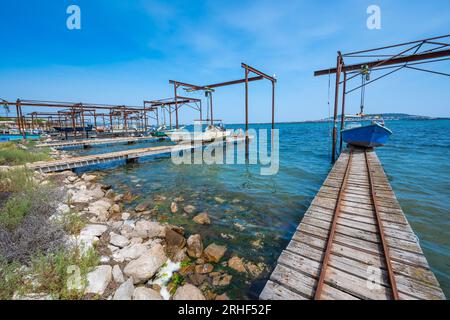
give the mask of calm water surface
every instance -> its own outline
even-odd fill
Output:
[[[119,192],[130,191],[141,198],[129,207],[147,198],[151,199],[156,195],[164,195],[168,200],[158,205],[158,219],[184,226],[188,235],[196,233],[202,234],[205,246],[213,242],[227,245],[228,249],[225,258],[237,255],[255,263],[263,262],[269,269],[256,279],[232,272],[233,278],[230,286],[225,291],[235,298],[257,298],[280,253],[284,249],[307,208],[330,170],[329,123],[305,123],[301,124],[280,124],[280,169],[278,174],[273,176],[261,176],[257,165],[173,165],[169,155],[154,157],[132,165],[111,167],[103,167],[106,174],[102,182],[112,185]],[[449,167],[450,139],[449,135],[450,121],[440,120],[436,121],[395,121],[387,123],[394,133],[388,145],[377,150],[397,197],[421,243],[423,249],[447,296],[450,294],[450,281],[448,273],[450,260],[450,243],[449,220],[450,196]],[[211,226],[200,226],[192,222],[192,216],[170,213],[170,204],[173,199],[182,195],[184,199],[180,206],[191,204],[197,207],[197,212],[208,212],[212,220]],[[77,154],[90,154],[159,145],[155,142],[135,145],[115,145],[78,151]],[[265,124],[253,128],[269,128]],[[260,247],[254,241],[260,239]],[[227,126],[234,129],[240,126]]]

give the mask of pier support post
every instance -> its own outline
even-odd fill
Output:
[[[249,72],[247,68],[245,68],[245,151],[246,159],[248,160],[249,151],[249,147],[248,124],[248,83],[249,82],[248,79]]]
[[[338,110],[339,98],[340,78],[342,67],[343,62],[341,53],[339,50],[337,60],[336,76],[335,93],[334,112],[333,123],[332,144],[332,162],[335,162],[336,158],[336,153],[337,131],[337,118]]]
[[[346,88],[347,74],[344,70],[343,92],[342,99],[341,119],[340,134],[340,147],[339,152],[342,152],[343,141],[342,138],[342,131],[344,128],[345,122],[344,118],[345,114],[345,110],[346,94]]]

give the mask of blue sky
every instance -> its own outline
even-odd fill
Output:
[[[2,49],[0,53],[0,98],[14,100],[18,98],[137,105],[141,105],[143,100],[169,97],[173,91],[167,80],[174,79],[199,85],[242,78],[244,73],[239,63],[244,62],[277,77],[277,121],[289,121],[319,119],[328,116],[327,95],[328,77],[313,78],[313,70],[335,65],[337,49],[345,52],[450,33],[450,2],[446,0],[412,1],[345,0],[341,1],[233,1],[205,1],[85,0],[57,1],[17,0],[0,2],[0,12]],[[407,70],[378,82],[366,89],[366,112],[400,112],[438,116],[450,116],[450,84],[448,78]],[[215,94],[215,115],[227,122],[242,122],[244,118],[244,86],[234,86],[217,90]],[[250,100],[250,121],[255,122],[270,121],[270,82],[251,83]],[[66,7],[75,3],[81,7],[82,30],[67,30],[66,25]],[[372,4],[380,5],[382,15],[382,30],[370,30],[366,28],[367,7]],[[353,112],[358,111],[359,95],[355,93],[348,97],[348,109]],[[450,71],[449,61],[428,68]],[[187,122],[196,116],[190,111],[182,114],[182,121]]]

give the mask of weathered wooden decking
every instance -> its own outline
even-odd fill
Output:
[[[181,143],[175,145],[148,147],[100,154],[85,156],[67,158],[62,160],[42,161],[31,163],[26,165],[27,168],[44,173],[68,170],[119,160],[131,161],[139,158],[154,155],[159,155],[180,151],[199,148],[210,145],[220,145],[226,143],[223,141],[215,141],[201,144]],[[245,142],[245,137],[229,137],[226,142],[234,143]]]
[[[287,247],[282,253],[272,274],[260,296],[263,300],[288,299],[302,300],[307,299],[374,299],[379,300],[392,299],[395,286],[399,299],[446,299],[439,284],[430,268],[417,239],[408,222],[398,202],[375,152],[367,151],[367,160],[370,164],[371,177],[368,173],[364,151],[355,150],[350,158],[349,152],[342,153],[310,206]],[[370,184],[371,180],[373,183],[377,206],[387,250],[383,250]],[[332,241],[328,243],[330,236],[341,188],[347,168],[349,173],[341,197],[339,213],[334,230]],[[390,281],[385,255],[387,251],[394,281]],[[319,298],[316,292],[320,278],[323,278]],[[324,261],[325,252],[329,252],[327,262]],[[351,158],[351,167],[347,165]],[[322,264],[327,268],[325,273]]]
[[[157,140],[160,138],[150,137],[118,137],[114,138],[90,139],[79,140],[65,141],[46,143],[37,144],[36,147],[50,147],[57,148],[72,147],[79,146],[84,147],[96,145],[110,144],[123,143],[129,143],[147,141]]]

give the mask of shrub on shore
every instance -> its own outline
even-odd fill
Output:
[[[98,263],[98,256],[93,249],[83,254],[80,248],[68,248],[66,243],[67,233],[76,234],[83,228],[85,221],[74,213],[58,213],[58,199],[63,199],[63,195],[60,190],[51,184],[41,184],[32,171],[23,168],[0,171],[0,299],[11,299],[14,293],[21,296],[31,293],[46,293],[55,298],[66,299],[74,299],[81,298],[83,294],[82,288],[75,290],[69,290],[66,283],[75,270],[83,283],[86,274]],[[58,218],[52,219],[56,213]]]
[[[51,160],[50,155],[49,157],[50,149],[47,148],[39,149],[35,147],[36,142],[32,141],[26,142],[26,145],[18,142],[14,142],[6,142],[0,143],[0,165],[19,165],[39,161]]]

